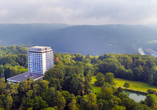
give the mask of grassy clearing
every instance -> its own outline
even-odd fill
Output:
[[[114,80],[116,84],[116,86],[123,87],[124,83],[126,82],[130,83],[130,89],[134,89],[140,91],[144,91],[145,93],[148,89],[152,89],[157,90],[157,87],[153,86],[143,82],[133,81],[122,79],[118,78],[114,78]],[[92,76],[91,85],[92,83],[93,90],[94,92],[99,93],[101,92],[101,87],[96,87],[94,84],[95,80],[96,82],[96,77],[95,79],[96,76]]]
[[[92,78],[91,82],[94,83],[96,80],[96,76],[92,76]]]
[[[97,87],[93,84],[91,84],[93,89],[93,92],[97,93],[101,93],[101,87]]]
[[[93,89],[93,92],[97,93],[101,93],[101,87],[96,87],[94,84],[95,80],[96,82],[96,77],[95,79],[96,76],[92,76],[91,84]]]
[[[126,82],[130,83],[130,88],[133,89],[146,92],[148,89],[153,89],[157,90],[157,87],[153,86],[143,82],[133,81],[122,79],[118,78],[114,78],[114,80],[116,84],[116,86],[124,87],[123,86],[125,82]]]

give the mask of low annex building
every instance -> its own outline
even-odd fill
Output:
[[[27,80],[27,78],[30,78],[35,80],[33,81],[40,79],[42,79],[44,77],[44,73],[50,68],[53,67],[53,52],[51,48],[52,47],[44,46],[34,46],[30,48],[29,49],[27,53],[28,67],[28,72],[23,73],[19,75],[14,76],[7,79],[7,81],[14,82],[19,82]]]

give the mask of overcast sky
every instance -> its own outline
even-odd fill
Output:
[[[78,25],[87,24],[91,25],[112,24],[137,24],[148,25],[157,24],[157,0],[0,0],[0,23],[65,23],[73,25],[80,24]]]

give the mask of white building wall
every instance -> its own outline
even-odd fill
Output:
[[[49,68],[53,67],[53,51],[49,51],[51,52],[47,52],[46,55],[46,70],[51,69]]]
[[[28,66],[28,72],[32,73],[32,64],[31,53],[29,51],[27,54]]]
[[[42,53],[42,70],[43,70],[42,74],[44,74],[46,71],[46,53]]]

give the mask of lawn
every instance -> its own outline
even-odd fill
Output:
[[[153,86],[143,82],[133,81],[122,79],[118,78],[114,78],[114,80],[116,84],[116,86],[124,87],[123,86],[125,82],[131,83],[130,84],[130,88],[133,89],[141,91],[145,91],[145,92],[149,89],[153,89],[157,90],[157,87]]]
[[[91,84],[92,82],[93,84],[96,80],[96,76],[92,76]]]
[[[91,85],[93,89],[93,92],[97,93],[101,93],[101,87],[96,87],[94,84],[95,80],[96,82],[96,77],[95,79],[96,76],[92,76]]]
[[[91,84],[93,89],[93,92],[97,93],[101,93],[101,87],[97,87],[93,84]]]
[[[122,79],[118,78],[114,78],[114,80],[116,84],[116,86],[124,87],[123,86],[125,82],[131,83],[130,84],[130,88],[133,89],[146,92],[148,89],[153,89],[157,90],[157,87],[153,86],[143,82],[133,81]],[[98,87],[94,86],[94,81],[95,83],[96,79],[95,77],[97,76],[92,76],[91,85],[92,83],[93,90],[94,92],[99,93],[101,92],[101,87]]]

